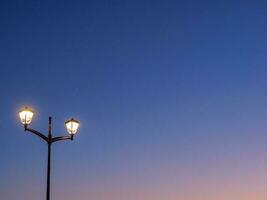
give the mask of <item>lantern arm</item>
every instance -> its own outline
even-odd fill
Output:
[[[48,137],[47,137],[43,134],[33,129],[29,128],[25,126],[25,131],[28,131],[38,136],[47,142],[48,142]]]
[[[60,136],[52,138],[52,143],[55,142],[63,140],[73,140],[73,135],[69,135],[65,136]]]

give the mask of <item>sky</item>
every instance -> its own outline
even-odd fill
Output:
[[[1,129],[0,146],[0,198],[6,200],[45,200],[47,145],[36,136],[24,131],[18,117],[18,111],[26,105],[34,109],[35,115],[30,127],[47,134],[48,117],[52,115],[54,136],[67,134],[64,125],[65,120],[74,117],[82,123],[73,141],[58,142],[52,145],[51,199],[64,200],[245,200],[266,200],[267,196],[267,63],[266,55],[267,51],[267,5],[266,1],[228,0],[224,1],[134,0],[50,1],[19,1],[1,0],[0,5],[0,77],[1,101],[0,124]]]

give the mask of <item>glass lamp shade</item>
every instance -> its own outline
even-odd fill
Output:
[[[20,119],[22,124],[27,125],[31,123],[32,119],[34,114],[32,110],[26,107],[20,111],[19,114]]]
[[[78,121],[73,118],[71,118],[71,119],[65,122],[66,128],[69,134],[73,135],[77,132],[79,125],[79,121]]]

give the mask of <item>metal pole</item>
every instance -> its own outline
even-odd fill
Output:
[[[51,125],[52,119],[53,118],[49,117],[49,121],[48,134],[48,155],[47,170],[47,188],[46,199],[49,200],[50,200],[50,168],[51,152],[52,137],[51,132]]]
[[[47,171],[47,188],[46,199],[49,200],[50,200],[50,165],[51,151],[51,145],[52,144],[48,143],[48,156]]]

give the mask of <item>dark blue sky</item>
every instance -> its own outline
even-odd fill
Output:
[[[1,99],[0,125],[1,129],[0,150],[0,197],[7,200],[20,199],[34,200],[43,199],[45,192],[46,146],[35,137],[23,131],[18,119],[17,112],[24,104],[33,107],[37,112],[31,126],[39,130],[47,131],[47,119],[51,114],[54,124],[54,134],[65,134],[64,121],[73,116],[81,121],[81,127],[73,142],[64,142],[53,146],[52,175],[52,198],[59,200],[67,199],[126,200],[194,200],[198,199],[235,200],[266,199],[267,193],[262,189],[267,183],[266,171],[267,165],[267,94],[267,61],[266,57],[267,49],[267,3],[263,1],[145,1],[0,1],[0,77]]]

